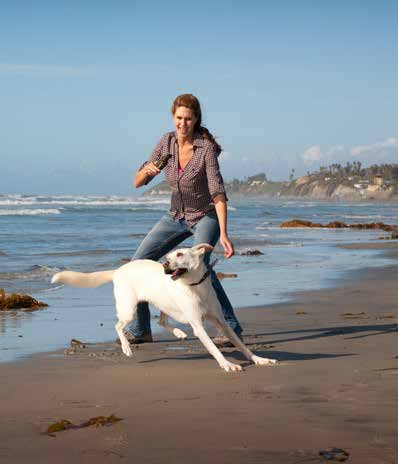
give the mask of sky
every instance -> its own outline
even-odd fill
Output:
[[[0,21],[0,193],[57,194],[136,195],[132,182],[135,171],[149,155],[163,133],[173,130],[170,108],[175,97],[182,93],[194,93],[201,102],[205,124],[224,148],[219,162],[225,179],[240,178],[263,172],[272,180],[287,179],[294,168],[296,177],[328,164],[359,160],[365,165],[398,161],[398,2],[392,0],[278,1],[258,0],[168,1],[114,1],[2,0]]]

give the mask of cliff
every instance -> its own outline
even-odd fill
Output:
[[[259,174],[244,180],[235,179],[225,183],[226,189],[229,196],[259,196],[289,198],[304,198],[320,200],[339,200],[349,201],[372,200],[385,200],[398,201],[398,176],[383,176],[377,173],[376,167],[372,167],[352,175],[345,175],[341,170],[333,173],[329,171],[312,173],[302,177],[288,181],[277,182],[266,180],[265,174]],[[168,184],[164,181],[145,192],[145,195],[170,195],[171,191]],[[378,168],[382,169],[383,165]]]
[[[315,175],[310,175],[295,180],[289,183],[288,187],[281,191],[281,196],[296,197],[305,197],[322,200],[329,199],[340,199],[349,201],[370,200],[398,200],[398,182],[387,182],[377,183],[372,179],[364,178],[352,179],[341,179],[325,178]]]

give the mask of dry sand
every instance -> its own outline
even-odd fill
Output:
[[[277,358],[281,363],[272,367],[260,367],[249,364],[233,349],[224,350],[229,358],[240,362],[246,367],[243,373],[224,373],[195,339],[179,342],[168,338],[136,348],[133,360],[123,358],[114,344],[89,346],[72,355],[56,354],[41,354],[23,361],[0,365],[1,380],[0,399],[0,463],[112,463],[128,462],[151,463],[262,463],[283,464],[324,462],[317,456],[320,450],[330,447],[342,448],[350,453],[349,463],[398,463],[398,311],[397,300],[398,265],[380,269],[369,269],[346,278],[338,288],[295,295],[291,303],[242,310],[237,312],[244,326],[246,342],[256,353]],[[51,423],[63,418],[78,424],[91,417],[113,413],[124,420],[111,426],[62,431],[52,437],[42,434]],[[382,244],[397,257],[397,243]]]

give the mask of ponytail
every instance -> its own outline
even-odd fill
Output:
[[[209,140],[215,147],[217,152],[217,156],[219,156],[222,150],[222,148],[220,144],[216,141],[215,137],[211,134],[209,130],[203,126],[199,126],[198,131],[202,137],[203,138]]]

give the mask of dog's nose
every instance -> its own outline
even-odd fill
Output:
[[[172,274],[173,272],[173,270],[169,268],[170,264],[168,261],[166,261],[161,265],[163,265],[164,273],[167,274]]]

